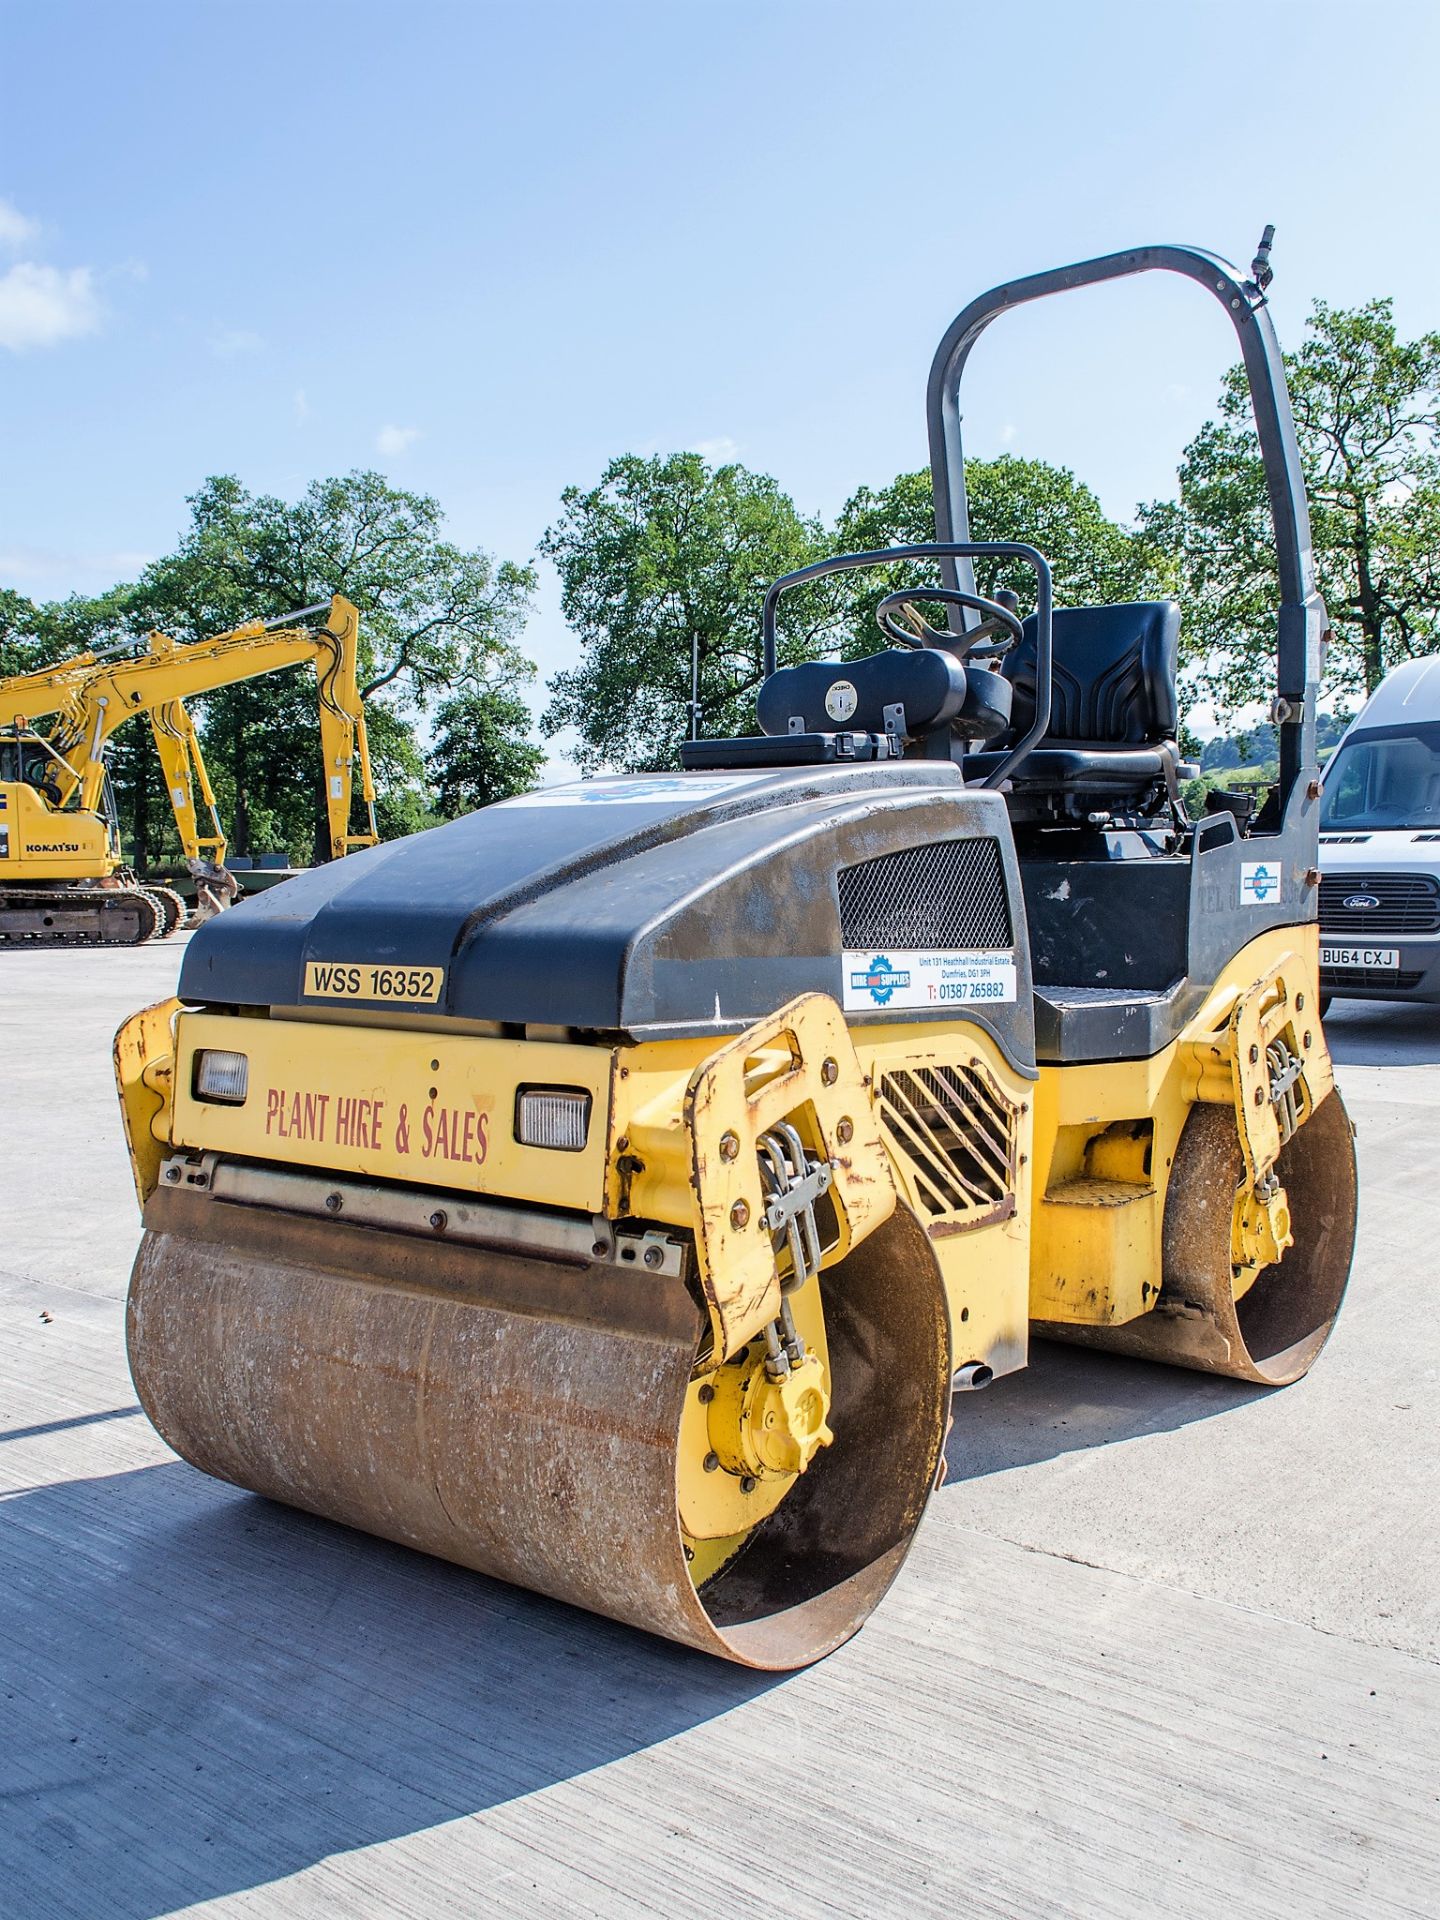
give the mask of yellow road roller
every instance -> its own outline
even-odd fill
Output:
[[[529,794],[305,874],[203,926],[186,951],[177,997],[134,1016],[117,1035],[116,1073],[145,1224],[127,1308],[130,1361],[145,1411],[179,1455],[221,1479],[759,1669],[794,1669],[836,1648],[865,1620],[899,1570],[941,1470],[954,1397],[1023,1367],[1034,1332],[1276,1386],[1304,1374],[1334,1323],[1353,1255],[1354,1147],[1318,1020],[1315,704],[1325,626],[1281,358],[1267,309],[1268,246],[1246,277],[1211,254],[1162,245],[1018,280],[971,303],[941,341],[928,391],[938,527],[933,543],[832,558],[773,583],[760,612],[767,667],[753,736],[689,743],[674,774],[603,777]],[[970,348],[1001,313],[1044,297],[1151,270],[1182,275],[1217,300],[1240,342],[1269,489],[1281,591],[1276,613],[1278,783],[1265,806],[1188,816],[1180,796],[1174,603],[1054,607],[1046,558],[1030,544],[969,539],[958,396]],[[934,562],[935,583],[884,594],[877,651],[862,660],[775,666],[782,595],[828,573]],[[1030,569],[1034,604],[977,592],[974,560],[1000,553]]]

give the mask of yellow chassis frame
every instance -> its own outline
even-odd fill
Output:
[[[776,1318],[781,1294],[757,1171],[757,1138],[782,1119],[797,1126],[809,1151],[832,1163],[835,1232],[825,1263],[832,1266],[904,1203],[920,1216],[914,1167],[880,1128],[874,1094],[885,1070],[957,1062],[983,1068],[1016,1115],[1013,1207],[969,1230],[926,1228],[950,1309],[957,1365],[974,1361],[1002,1373],[1024,1364],[1029,1321],[1116,1326],[1150,1311],[1159,1293],[1165,1188],[1186,1117],[1197,1101],[1234,1107],[1251,1185],[1264,1185],[1281,1145],[1265,1079],[1267,1048],[1281,1039],[1300,1063],[1298,1107],[1303,1122],[1334,1084],[1318,1016],[1318,940],[1313,926],[1263,933],[1233,958],[1180,1038],[1148,1060],[1042,1068],[1037,1084],[1010,1067],[986,1033],[965,1021],[853,1029],[826,995],[806,995],[737,1038],[610,1047],[489,1037],[446,1022],[353,1025],[285,1009],[284,1016],[210,1014],[167,1001],[133,1016],[116,1037],[116,1073],[141,1205],[175,1151],[210,1152],[669,1225],[692,1235],[716,1353],[723,1360]],[[513,1125],[518,1090],[533,1085],[581,1088],[592,1100],[588,1143],[576,1154],[520,1144]],[[195,1093],[195,1056],[209,1047],[246,1053],[250,1088],[242,1106],[203,1101]],[[1273,1216],[1236,1234],[1281,1231]]]

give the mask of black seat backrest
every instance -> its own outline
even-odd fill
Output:
[[[805,733],[828,733],[840,729],[881,734],[886,732],[886,709],[904,708],[903,733],[915,739],[951,722],[965,700],[967,683],[965,667],[945,650],[893,648],[853,661],[808,662],[780,669],[764,682],[757,697],[757,721],[764,735],[779,736],[791,732],[791,720],[798,717]]]
[[[1058,609],[1053,614],[1053,689],[1051,719],[1043,744],[1095,747],[1138,747],[1176,739],[1178,724],[1176,689],[1180,609],[1173,600]],[[1003,670],[1014,686],[1013,738],[1018,738],[1032,722],[1035,709],[1035,620],[1033,615],[1024,621],[1025,639],[1004,659]]]

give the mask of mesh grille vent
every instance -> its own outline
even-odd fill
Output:
[[[1323,932],[1350,940],[1372,942],[1377,936],[1427,933],[1440,930],[1440,885],[1429,875],[1355,873],[1323,876],[1320,887],[1319,918]],[[1346,900],[1355,896],[1372,898],[1378,905],[1367,909],[1346,908]]]
[[[912,848],[842,870],[838,876],[842,945],[848,949],[954,950],[1007,948],[1014,944],[999,844],[994,838],[976,838]]]
[[[897,1070],[881,1075],[878,1091],[879,1116],[891,1143],[909,1165],[921,1207],[937,1232],[958,1232],[1013,1214],[1018,1111],[980,1062]]]

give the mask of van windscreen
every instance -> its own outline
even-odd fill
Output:
[[[1325,772],[1321,829],[1407,829],[1422,830],[1440,828],[1440,722],[1417,722],[1353,735],[1340,748]]]

